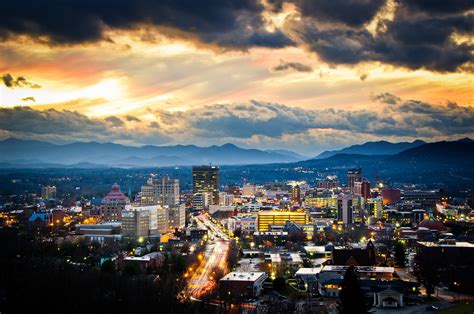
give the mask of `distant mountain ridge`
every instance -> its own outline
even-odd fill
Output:
[[[44,164],[70,165],[87,163],[95,165],[118,167],[154,167],[205,164],[211,163],[225,165],[280,163],[293,162],[305,159],[305,157],[289,151],[281,152],[241,148],[229,143],[219,146],[202,147],[191,145],[157,146],[150,145],[135,147],[112,143],[82,142],[60,145],[39,141],[10,138],[0,142],[0,162],[9,165],[26,165],[28,160],[34,161],[38,164]]]
[[[339,154],[348,154],[371,155],[394,155],[408,149],[420,146],[427,143],[421,140],[416,140],[413,142],[403,142],[393,143],[386,141],[367,142],[363,144],[354,145],[338,150],[326,151],[318,155],[313,159],[323,159]]]

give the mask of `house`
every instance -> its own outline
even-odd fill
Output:
[[[375,266],[376,262],[375,248],[373,242],[369,240],[365,248],[334,248],[332,255],[332,264],[335,265],[358,266]]]
[[[221,278],[219,282],[219,290],[220,294],[224,296],[245,297],[258,297],[261,293],[263,289],[263,284],[267,277],[266,272],[232,272]]]

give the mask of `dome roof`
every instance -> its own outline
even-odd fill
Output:
[[[112,187],[111,191],[115,193],[120,192],[121,192],[120,187],[116,182]]]
[[[103,203],[111,201],[117,201],[128,202],[129,200],[127,196],[123,193],[121,192],[120,187],[119,185],[115,183],[112,187],[110,192],[104,197],[102,201]]]

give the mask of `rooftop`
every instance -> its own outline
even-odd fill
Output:
[[[265,272],[231,272],[222,278],[221,281],[245,281],[254,282],[256,281],[263,276],[267,277],[266,276]]]
[[[395,272],[393,267],[388,267],[368,266],[355,266],[355,269],[359,272],[368,272],[375,273],[373,272],[380,273],[391,273]],[[338,265],[325,265],[322,270],[324,272],[331,271],[335,272],[342,271],[346,271],[349,267],[350,266]]]
[[[428,247],[457,247],[474,248],[474,244],[473,244],[469,242],[424,242],[420,241],[422,242],[416,242],[419,244]]]
[[[295,274],[295,276],[310,275],[315,275],[321,272],[322,268],[323,267],[315,267],[313,268],[300,268]]]

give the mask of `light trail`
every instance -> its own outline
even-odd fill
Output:
[[[220,269],[226,272],[226,262],[229,246],[229,239],[227,235],[209,219],[207,215],[199,215],[196,220],[198,227],[204,228],[208,230],[208,235],[209,239],[203,254],[203,258],[189,280],[184,292],[183,298],[196,299],[210,292],[216,288],[217,284],[214,271]]]

